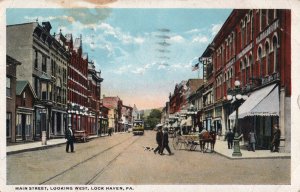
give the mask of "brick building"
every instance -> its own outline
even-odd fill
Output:
[[[233,90],[235,80],[239,80],[241,84],[241,91],[249,97],[239,108],[239,127],[237,127],[237,131],[244,134],[245,141],[250,130],[254,129],[258,137],[257,143],[259,147],[265,148],[269,147],[272,134],[272,125],[278,123],[282,132],[281,145],[282,150],[290,151],[290,107],[291,85],[291,14],[290,10],[256,9],[245,9],[243,10],[233,10],[232,12],[218,33],[199,59],[201,61],[207,61],[204,66],[204,72],[205,84],[203,88],[203,113],[202,117],[204,128],[217,127],[217,124],[221,126],[223,135],[229,127],[233,128],[235,118],[234,109],[231,104],[226,98],[229,93]]]

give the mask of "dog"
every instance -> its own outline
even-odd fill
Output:
[[[143,146],[145,152],[146,151],[153,151],[155,149],[153,147],[149,147]]]

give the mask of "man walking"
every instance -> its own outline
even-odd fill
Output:
[[[232,149],[234,137],[234,133],[230,130],[232,129],[229,129],[229,133],[228,131],[225,137],[226,140],[227,138],[228,148],[228,149]]]
[[[71,128],[71,127],[70,125],[66,131],[65,135],[65,139],[67,139],[66,148],[66,152],[69,153],[69,145],[71,148],[71,152],[74,152],[74,138],[75,140],[73,132]]]
[[[170,149],[168,143],[169,143],[168,138],[168,133],[167,129],[164,129],[163,134],[163,144],[162,142],[163,146],[161,150],[160,154],[163,155],[163,152],[166,147],[167,152],[168,150],[169,155],[173,155],[173,154]]]
[[[156,134],[156,141],[158,145],[156,149],[154,151],[155,155],[158,150],[159,152],[159,154],[162,149],[163,141],[163,137],[162,128],[160,127],[158,127],[158,130]]]

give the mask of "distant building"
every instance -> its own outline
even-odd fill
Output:
[[[122,123],[121,119],[122,115],[122,109],[123,103],[122,105],[122,101],[118,96],[116,97],[103,97],[103,105],[107,108],[109,109],[108,118],[109,127],[112,128],[113,128],[114,132],[119,132],[121,128],[121,123]]]

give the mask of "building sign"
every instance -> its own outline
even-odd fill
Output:
[[[247,48],[246,46],[237,56],[237,59],[241,58],[241,57],[247,53],[251,48],[252,50],[253,45],[252,41],[248,46],[247,44]]]
[[[236,58],[234,57],[227,63],[225,68],[227,69],[235,62]]]
[[[257,44],[264,39],[273,32],[279,27],[279,20],[277,20],[271,25],[256,38],[256,44]]]
[[[212,63],[212,57],[200,57],[199,62],[204,63],[202,64],[207,64]]]

